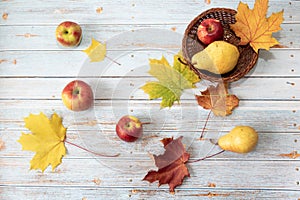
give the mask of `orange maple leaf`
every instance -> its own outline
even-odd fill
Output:
[[[229,115],[231,114],[233,109],[239,105],[239,98],[234,95],[228,94],[227,84],[219,84],[215,87],[216,86],[209,86],[205,91],[201,92],[201,95],[196,95],[196,99],[197,99],[199,105],[203,107],[205,109],[211,109],[213,113],[217,116],[224,116]]]
[[[158,171],[150,170],[143,180],[145,180],[151,183],[158,180],[159,182],[159,186],[163,184],[169,184],[170,192],[174,192],[175,187],[182,184],[184,177],[190,176],[188,169],[185,164],[189,160],[190,156],[186,151],[181,141],[183,137],[182,136],[174,140],[171,138],[164,138],[161,142],[163,143],[165,150],[164,154],[158,156],[154,156],[155,163],[158,168]]]
[[[283,21],[283,10],[277,13],[273,13],[270,17],[266,18],[268,7],[269,0],[256,0],[253,9],[249,9],[248,5],[244,3],[240,2],[237,10],[236,19],[236,23],[230,25],[231,29],[234,31],[237,36],[241,38],[240,44],[243,45],[250,43],[250,45],[254,50],[257,53],[259,49],[264,49],[269,50],[269,48],[280,43],[273,37],[272,38],[272,33],[279,31],[281,29],[280,25]]]

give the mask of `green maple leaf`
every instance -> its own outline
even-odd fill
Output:
[[[188,89],[195,88],[195,83],[200,81],[199,77],[186,65],[179,61],[179,59],[184,60],[180,53],[174,56],[173,68],[163,55],[160,60],[154,59],[150,59],[150,70],[147,72],[159,80],[157,81],[147,82],[144,86],[140,87],[149,95],[150,100],[160,98],[162,98],[161,106],[162,108],[167,107],[171,107],[176,100],[179,103],[183,90]]]

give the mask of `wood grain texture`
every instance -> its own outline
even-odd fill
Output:
[[[0,193],[0,198],[4,197],[10,199],[33,199],[35,198],[42,199],[46,196],[51,196],[51,199],[55,200],[59,200],[64,198],[73,199],[91,200],[108,199],[129,199],[139,200],[142,199],[152,199],[156,198],[165,199],[192,199],[190,200],[199,199],[237,199],[242,198],[246,200],[261,199],[277,199],[279,200],[296,199],[300,196],[298,191],[290,191],[248,190],[231,190],[227,189],[225,190],[213,188],[201,189],[192,191],[183,189],[177,189],[175,195],[169,193],[163,189],[153,189],[153,190],[145,188],[114,188],[112,192],[106,188],[94,187],[66,187],[58,193],[57,191],[60,187],[32,187],[28,188],[15,186],[17,187],[1,187],[0,190],[6,190],[6,193]],[[8,197],[4,195],[9,194]]]
[[[194,100],[183,100],[180,105],[176,105],[171,109],[165,109],[161,110],[159,106],[160,101],[148,101],[134,100],[130,101],[118,100],[114,101],[108,100],[97,100],[91,110],[77,114],[65,108],[61,100],[43,100],[41,103],[40,100],[2,100],[0,103],[2,110],[0,114],[0,129],[4,131],[7,130],[24,130],[24,125],[23,118],[32,113],[38,114],[40,112],[46,113],[50,116],[52,112],[56,112],[64,118],[64,123],[70,130],[91,130],[98,125],[105,130],[113,132],[115,124],[121,116],[128,114],[137,115],[143,122],[149,122],[152,124],[144,125],[151,131],[178,131],[178,127],[183,131],[188,131],[199,132],[203,126],[209,111],[201,109]],[[207,127],[207,131],[217,131],[219,128],[214,125],[218,123],[223,127],[221,131],[229,131],[232,127],[241,123],[245,123],[250,125],[262,132],[292,132],[299,133],[299,129],[300,105],[299,101],[250,101],[244,100],[240,102],[240,106],[233,111],[233,114],[224,118],[220,117],[211,116]],[[229,123],[221,123],[224,121]],[[182,126],[186,123],[186,127]]]
[[[7,1],[1,2],[1,10],[9,13],[9,17],[5,20],[1,19],[1,25],[22,25],[27,24],[31,25],[48,24],[56,24],[61,21],[71,19],[77,21],[82,24],[86,23],[89,24],[150,24],[157,23],[162,24],[169,23],[187,23],[200,13],[212,7],[225,7],[235,9],[237,8],[239,1],[237,0],[228,0],[224,1],[218,0],[211,1],[211,4],[207,5],[204,1],[191,1],[185,0],[183,1],[169,0],[157,2],[138,0],[132,2],[128,1],[101,1],[93,0],[88,2],[84,1],[71,1],[68,3],[56,1],[51,1],[46,3],[37,1],[34,3],[25,0],[21,1]],[[270,6],[269,13],[277,12],[285,8],[285,21],[299,21],[299,1],[270,0]],[[247,0],[242,2],[248,3],[252,7],[253,5],[253,1]],[[102,7],[103,11],[101,13],[97,13],[98,7]],[[181,12],[182,7],[187,12]],[[40,16],[37,18],[34,16]]]
[[[145,1],[141,0],[129,1],[115,0],[111,1],[93,0],[47,1],[3,0],[0,4],[0,113],[0,139],[4,144],[0,151],[0,199],[136,199],[300,199],[300,164],[297,156],[300,152],[299,144],[300,128],[300,65],[300,0],[269,0],[269,14],[284,9],[284,20],[281,31],[273,35],[281,44],[280,48],[274,48],[269,51],[260,51],[257,65],[246,77],[230,85],[229,91],[241,99],[239,107],[231,115],[224,118],[211,116],[205,130],[204,140],[199,140],[208,112],[197,105],[193,94],[205,89],[210,83],[203,81],[198,84],[198,89],[188,91],[183,94],[181,104],[177,104],[170,109],[160,109],[160,100],[149,101],[147,96],[139,88],[148,81],[156,80],[147,73],[149,69],[148,59],[164,56],[171,62],[173,54],[180,50],[182,35],[189,22],[201,12],[213,7],[237,8],[239,0],[211,0],[211,4],[206,4],[204,0],[191,1],[185,0]],[[148,153],[160,154],[163,150],[159,140],[165,137],[184,135],[184,143],[193,160],[220,151],[218,147],[212,144],[209,139],[216,140],[237,125],[246,125],[254,127],[259,132],[259,142],[255,150],[248,154],[238,154],[227,152],[201,162],[187,164],[192,176],[176,189],[176,194],[170,194],[167,185],[157,186],[157,182],[150,184],[142,180],[147,171],[156,168]],[[122,153],[118,158],[97,157],[73,146],[66,144],[68,152],[61,165],[53,172],[48,168],[45,173],[29,170],[29,163],[34,153],[21,150],[21,146],[17,141],[22,132],[29,132],[24,127],[23,118],[32,113],[45,112],[49,117],[54,111],[62,116],[64,125],[68,128],[67,140],[94,151],[107,154]],[[92,109],[85,112],[75,113],[66,109],[61,100],[61,91],[66,84],[75,79],[81,79],[89,83],[93,88],[96,100]],[[115,133],[115,124],[120,117],[127,114],[135,115],[145,122],[151,122],[144,125],[144,137],[133,144],[128,144],[119,140]],[[84,36],[79,47],[72,49],[61,48],[55,41],[55,29],[59,23],[66,20],[74,21],[82,25]],[[122,66],[114,65],[108,58],[99,63],[90,63],[85,54],[81,51],[89,46],[92,37],[107,44],[109,57],[119,62]],[[252,8],[254,0],[243,0]]]
[[[54,172],[48,171],[44,174],[34,171],[28,171],[29,166],[28,162],[29,158],[7,158],[5,164],[1,169],[2,173],[1,181],[4,186],[12,185],[13,186],[37,186],[52,187],[62,185],[82,187],[117,187],[147,187],[152,190],[157,188],[157,183],[150,184],[142,180],[146,171],[155,168],[151,159],[145,160],[135,159],[136,165],[128,160],[114,159],[109,166],[105,166],[105,162],[90,158],[86,159],[64,159],[64,161]],[[208,182],[214,182],[220,189],[234,188],[238,190],[243,189],[269,189],[276,190],[283,189],[296,190],[300,187],[297,184],[299,172],[295,169],[299,166],[299,162],[295,161],[281,162],[283,161],[236,161],[232,160],[228,161],[221,160],[221,161],[207,160],[199,163],[189,164],[188,167],[193,176],[186,179],[184,183],[180,188],[188,189],[199,188],[203,189],[207,187]],[[100,186],[96,185],[93,181],[94,178],[99,178],[101,181]],[[160,187],[167,190],[167,186],[164,185]],[[73,170],[76,165],[78,170]]]
[[[0,77],[16,77],[20,78],[33,77],[67,77],[88,76],[92,76],[96,77],[100,75],[104,77],[112,77],[125,76],[129,71],[142,65],[147,65],[149,57],[158,59],[163,55],[168,56],[169,62],[171,59],[168,52],[164,50],[137,50],[127,52],[125,60],[117,57],[126,51],[110,51],[108,54],[122,64],[122,67],[113,66],[108,68],[107,65],[111,64],[110,60],[106,59],[103,63],[99,63],[94,65],[89,63],[87,56],[83,52],[77,51],[72,52],[72,57],[69,51],[10,51],[0,52],[0,61]],[[273,49],[270,51],[261,51],[256,67],[246,76],[251,77],[300,77],[300,72],[297,68],[297,64],[300,63],[300,49]],[[131,74],[135,76],[150,77],[146,70],[133,72]],[[178,52],[176,48],[173,52]],[[107,69],[104,74],[104,69]]]
[[[284,78],[254,78],[242,79],[230,85],[230,92],[237,95],[240,99],[267,100],[300,100],[300,90],[296,89],[300,82],[298,78]],[[21,79],[17,78],[0,78],[0,83],[3,87],[0,88],[1,95],[0,99],[60,99],[62,90],[68,82],[74,80],[74,78],[25,78]],[[132,77],[128,76],[123,78],[117,77],[100,77],[99,78],[81,77],[80,79],[90,84],[94,91],[95,98],[104,100],[109,99],[121,99],[125,100],[144,99],[144,100],[148,99],[148,95],[143,92],[140,88],[148,81],[155,81],[154,77]],[[200,82],[199,85],[199,89],[189,90],[182,94],[181,99],[195,99],[194,94],[198,94],[206,88],[208,83]],[[252,90],[254,92],[248,92]]]
[[[187,26],[187,22],[182,24],[170,25],[126,25],[81,25],[83,31],[84,37],[79,47],[71,50],[77,51],[85,49],[90,45],[92,37],[100,41],[107,42],[107,50],[118,50],[123,49],[123,50],[143,48],[159,48],[170,49],[174,48],[181,49],[181,40],[183,37],[184,32]],[[65,48],[61,48],[56,42],[55,37],[55,31],[57,26],[42,26],[0,26],[0,49],[8,51],[33,50],[66,50]],[[282,46],[292,48],[300,48],[300,40],[298,36],[300,33],[300,23],[286,23],[281,25],[282,29],[279,33],[274,33],[274,37],[276,37]],[[136,31],[141,29],[147,29],[151,34],[151,29],[162,29],[169,32],[169,34],[176,33],[181,35],[176,42],[168,45],[167,36],[154,34],[144,35],[143,41],[139,41],[136,36]],[[122,34],[122,40],[114,41],[113,38],[118,36],[118,35]],[[11,43],[4,43],[9,40],[9,41],[15,41]],[[149,38],[148,41],[144,40],[145,37]]]
[[[114,158],[116,161],[121,160],[126,160],[132,165],[139,165],[139,160],[143,161],[147,161],[151,160],[147,153],[151,152],[156,154],[158,150],[162,150],[161,144],[158,141],[166,137],[179,137],[179,135],[184,135],[184,144],[187,145],[188,151],[192,156],[190,160],[195,160],[220,151],[219,147],[212,144],[208,139],[212,139],[217,140],[219,136],[228,133],[226,132],[216,132],[214,131],[206,132],[204,141],[199,140],[200,131],[195,132],[189,131],[185,132],[181,131],[180,133],[162,130],[158,131],[152,131],[146,128],[143,139],[132,145],[126,145],[119,141],[114,131],[110,130],[105,130],[105,134],[99,133],[101,130],[100,128],[97,135],[95,130],[68,130],[67,135],[68,141],[85,147],[96,152],[108,155],[112,155],[114,153],[122,153],[118,158]],[[245,154],[237,154],[229,152],[224,153],[212,159],[216,162],[231,161],[245,161],[249,160],[254,162],[259,161],[280,161],[282,162],[297,161],[297,157],[293,157],[292,154],[300,153],[299,142],[298,144],[299,133],[273,132],[261,132],[258,128],[259,137],[259,141],[258,145],[253,153]],[[1,159],[22,158],[22,157],[26,158],[27,170],[33,153],[31,152],[22,152],[20,143],[16,142],[22,132],[27,133],[28,130],[1,131],[0,132],[2,140],[5,144],[5,148],[0,153]],[[68,154],[64,159],[96,159],[105,163],[116,163],[111,160],[95,156],[69,144],[65,144],[68,150]],[[111,147],[116,149],[102,148],[109,146],[105,143],[109,143]],[[109,135],[109,137],[105,137],[104,134]],[[91,142],[91,138],[96,141]],[[154,147],[158,149],[150,149]],[[291,154],[290,158],[288,154]]]

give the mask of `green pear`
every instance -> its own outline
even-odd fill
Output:
[[[214,41],[214,42],[210,44],[203,50],[195,54],[192,58],[192,64],[197,68],[201,70],[206,70],[213,73],[218,74],[224,74],[229,72],[234,69],[238,61],[240,54],[238,49],[236,46],[224,41]]]
[[[219,138],[218,143],[218,144],[222,149],[238,153],[247,153],[253,150],[256,145],[257,145],[258,139],[258,135],[256,131],[252,128],[248,126],[236,126],[236,127],[232,129],[229,133]]]

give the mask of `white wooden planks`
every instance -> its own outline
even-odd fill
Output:
[[[0,19],[1,25],[46,25],[53,24],[55,25],[59,22],[66,20],[74,20],[82,24],[158,24],[187,23],[200,13],[211,7],[225,7],[235,9],[237,9],[239,1],[235,0],[232,1],[228,0],[224,1],[218,0],[211,1],[210,5],[205,4],[204,0],[194,1],[190,1],[186,0],[182,1],[171,0],[159,1],[145,1],[141,0],[129,1],[113,0],[115,1],[99,1],[93,0],[88,2],[84,1],[72,1],[68,2],[52,1],[46,3],[41,1],[37,1],[33,3],[29,3],[25,0],[15,2],[13,1],[7,1],[1,2],[1,8],[2,12],[7,12],[8,16],[6,20]],[[285,20],[289,22],[299,22],[299,1],[293,1],[271,0],[269,5],[270,5],[269,13],[281,11],[284,7],[285,13]],[[253,5],[253,1],[247,0],[242,2],[248,3],[252,7]],[[102,8],[101,12],[97,14],[97,8]]]
[[[104,42],[109,41],[106,46],[110,50],[121,50],[145,48],[181,49],[181,40],[188,23],[180,23],[182,24],[170,25],[151,25],[87,25],[83,24],[82,27],[84,36],[80,46],[77,48],[70,50],[72,51],[85,49],[90,45],[92,36],[98,40]],[[11,51],[30,50],[67,50],[57,45],[55,37],[55,32],[57,25],[45,26],[32,26],[26,25],[24,26],[0,26],[0,46],[1,50]],[[273,34],[275,36],[283,47],[300,48],[300,40],[298,36],[300,31],[300,23],[286,23],[281,25],[282,31]],[[180,34],[176,43],[168,44],[166,40],[167,36],[165,35],[157,35],[151,34],[151,29],[162,29],[171,33],[163,33],[165,34],[172,34],[176,33]],[[150,33],[149,35],[142,38],[143,41],[138,41],[133,31],[137,31],[141,29],[148,29]],[[125,35],[124,32],[128,32],[124,38],[113,43],[111,39],[121,34]],[[12,41],[14,42],[7,43],[4,41]],[[144,40],[147,36],[148,40]]]
[[[97,77],[101,76],[106,77],[112,77],[125,76],[131,70],[143,65],[147,65],[149,57],[153,58],[160,59],[162,55],[168,55],[167,51],[163,50],[137,50],[133,51],[129,51],[126,59],[119,61],[122,65],[122,67],[113,66],[108,69],[107,66],[112,62],[106,59],[103,63],[85,65],[89,62],[87,56],[83,52],[77,51],[72,52],[70,57],[70,51],[10,51],[0,52],[1,63],[0,64],[0,77],[18,77],[22,78],[29,77],[73,77],[82,76]],[[255,67],[247,76],[254,77],[299,77],[300,71],[296,69],[299,62],[300,64],[300,50],[296,49],[273,49],[270,51],[261,51],[258,61]],[[135,72],[132,72],[131,74],[137,77],[140,76],[144,77],[149,75],[146,70]],[[125,51],[118,51],[116,52],[109,52],[109,54],[115,57]]]
[[[108,148],[102,148],[108,144],[115,148],[113,152],[122,154],[121,158],[128,159],[136,158],[148,160],[147,151],[155,151],[149,148],[151,145],[160,146],[157,141],[165,137],[177,137],[181,134],[187,138],[184,142],[193,158],[205,156],[212,148],[212,153],[220,149],[212,144],[207,139],[215,139],[229,131],[236,125],[248,125],[253,127],[259,132],[260,140],[257,149],[252,153],[244,155],[229,153],[218,156],[218,158],[222,158],[228,160],[266,160],[266,161],[291,159],[293,157],[283,156],[281,154],[288,154],[298,150],[299,151],[298,143],[299,129],[298,118],[299,120],[299,106],[296,102],[294,106],[288,102],[241,102],[240,107],[235,110],[233,115],[225,118],[212,116],[207,124],[205,136],[207,140],[201,141],[198,140],[205,122],[208,112],[200,109],[196,114],[191,103],[183,102],[182,107],[174,107],[172,111],[155,111],[154,109],[159,107],[158,102],[148,106],[139,102],[134,102],[134,109],[131,113],[130,107],[123,106],[121,102],[118,103],[120,107],[110,108],[111,102],[107,101],[103,102],[96,102],[96,106],[91,113],[83,113],[79,116],[74,115],[69,111],[64,108],[60,101],[55,101],[47,100],[41,105],[35,101],[31,102],[27,101],[17,101],[6,104],[6,109],[3,109],[3,113],[0,117],[1,126],[0,131],[1,138],[5,141],[7,148],[0,152],[0,156],[7,157],[22,157],[23,154],[29,156],[33,154],[19,151],[21,147],[16,138],[19,138],[21,132],[29,132],[24,127],[24,123],[21,119],[31,113],[38,113],[42,111],[49,114],[54,111],[61,115],[64,120],[64,124],[68,129],[67,136],[71,142],[83,145],[97,152],[101,152],[107,154],[112,154],[112,149]],[[115,125],[120,115],[133,114],[141,117],[142,122],[150,122],[150,124],[144,126],[144,138],[136,143],[128,145],[118,139],[115,133]],[[67,158],[82,158],[91,157],[92,155],[66,144],[69,150]],[[30,108],[30,105],[39,105],[34,108]]]
[[[299,78],[250,78],[246,79],[242,79],[230,85],[230,89],[231,93],[235,94],[242,99],[269,100],[298,100],[300,97],[300,91],[296,89],[300,82]],[[17,78],[0,78],[0,85],[4,86],[0,88],[1,99],[60,99],[62,90],[67,83],[75,78],[25,78],[21,79]],[[134,99],[148,99],[148,95],[138,88],[142,86],[148,81],[154,81],[155,79],[151,77],[143,77],[145,78],[138,77],[134,78],[130,77],[118,78],[80,78],[91,85],[94,90],[95,99],[121,99],[125,100]],[[187,91],[182,95],[181,99],[194,99],[194,93],[199,94],[201,90],[205,90],[208,84],[199,83],[201,88],[193,91]]]
[[[145,188],[114,188],[113,192],[105,188],[99,188],[99,185],[94,187],[66,187],[58,192],[59,187],[31,187],[29,188],[23,187],[5,188],[8,193],[12,194],[10,197],[13,199],[17,198],[20,199],[24,199],[45,198],[45,196],[49,196],[54,197],[51,199],[57,199],[59,200],[64,198],[73,199],[86,199],[90,200],[107,199],[115,199],[116,197],[120,199],[151,199],[159,197],[161,199],[197,199],[201,198],[214,199],[237,199],[241,197],[246,200],[259,199],[277,199],[281,200],[292,199],[297,199],[299,195],[298,191],[290,190],[292,191],[280,191],[258,190],[219,190],[215,188],[211,188],[192,191],[188,190],[181,189],[177,190],[178,194],[174,195],[170,194],[164,189],[158,189],[154,188],[153,190]]]

